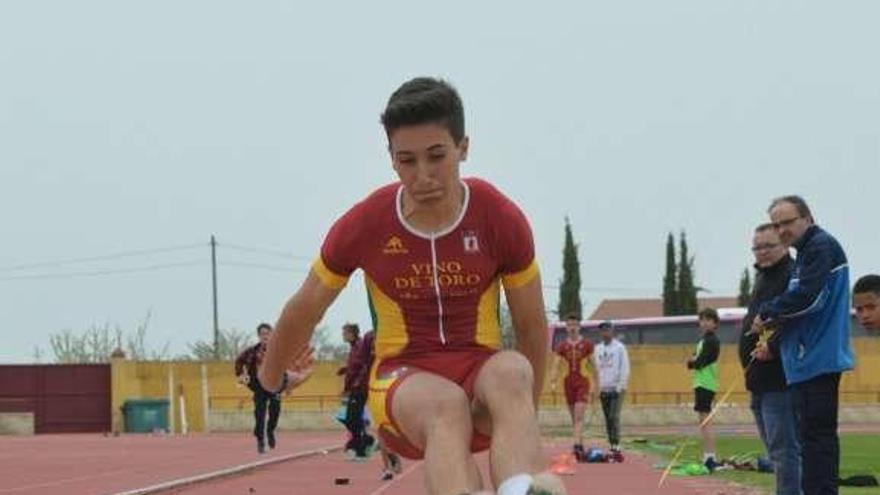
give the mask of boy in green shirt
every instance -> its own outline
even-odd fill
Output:
[[[699,312],[698,322],[703,337],[697,345],[695,353],[687,362],[687,367],[693,371],[693,384],[695,396],[694,409],[698,414],[703,446],[703,462],[709,471],[713,471],[717,465],[715,457],[715,444],[711,426],[711,421],[704,425],[703,422],[712,410],[712,403],[719,386],[719,375],[717,363],[720,351],[720,342],[715,333],[719,325],[720,321],[717,311],[712,308],[706,308]]]

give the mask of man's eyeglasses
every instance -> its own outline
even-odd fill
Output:
[[[799,219],[804,217],[799,216],[788,219],[782,220],[777,222],[773,222],[772,225],[777,230],[781,228],[790,226]]]
[[[770,250],[780,245],[777,243],[772,243],[770,244],[762,244],[753,246],[751,249],[753,252],[757,252]]]

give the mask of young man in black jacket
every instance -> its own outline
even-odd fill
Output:
[[[785,292],[794,266],[794,261],[773,226],[769,223],[756,227],[751,247],[755,258],[755,284],[747,314],[743,321],[742,332],[739,341],[739,356],[745,375],[746,388],[751,392],[751,406],[760,436],[773,466],[776,477],[776,495],[800,495],[800,445],[798,440],[792,391],[788,389],[778,349],[778,340],[771,342],[770,349],[776,358],[762,362],[751,357],[760,339],[766,339],[770,336],[751,333],[752,322],[761,304]]]
[[[281,392],[287,392],[300,385],[310,377],[314,369],[313,364],[312,349],[308,349],[296,357],[285,372],[285,385],[280,393],[270,393],[261,386],[257,378],[257,372],[264,358],[266,347],[273,330],[269,323],[260,323],[257,328],[259,342],[241,352],[235,361],[234,368],[238,382],[252,390],[253,396],[255,425],[253,433],[257,440],[257,448],[259,453],[265,453],[267,438],[269,448],[274,449],[276,445],[275,430],[277,426],[281,408]],[[268,409],[268,425],[266,419]]]

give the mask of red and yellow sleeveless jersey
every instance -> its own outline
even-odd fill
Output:
[[[586,339],[581,339],[575,342],[566,339],[555,348],[555,353],[561,357],[566,361],[568,368],[567,376],[576,375],[581,375],[582,363],[593,353],[594,347],[592,343]]]
[[[480,179],[470,178],[462,180],[465,192],[463,209],[457,221],[443,232],[428,234],[419,232],[405,222],[401,212],[402,186],[398,183],[382,187],[344,214],[330,229],[313,268],[322,283],[331,288],[342,288],[355,269],[363,269],[375,331],[375,352],[378,359],[442,351],[478,350],[489,351],[500,348],[501,336],[499,316],[500,287],[514,288],[522,286],[534,279],[538,273],[531,230],[525,216],[515,204],[490,184]]]

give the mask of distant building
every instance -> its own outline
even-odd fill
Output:
[[[581,322],[581,334],[595,342],[599,341],[598,326],[602,321],[610,320],[614,323],[617,336],[625,343],[630,345],[647,344],[694,344],[700,337],[696,315],[672,316],[666,317],[662,316],[662,299],[617,299],[603,300],[587,320]],[[711,297],[698,299],[698,308],[712,307],[718,310],[721,321],[717,334],[722,343],[732,344],[737,342],[741,331],[742,320],[746,313],[746,308],[737,308],[736,297]],[[554,346],[566,336],[564,323],[560,322],[550,325],[551,338]],[[854,319],[851,328],[851,336],[860,337],[868,334]]]
[[[663,301],[659,298],[649,299],[604,299],[590,316],[589,320],[608,320],[659,317],[663,317]],[[698,306],[699,310],[709,307],[717,309],[738,307],[737,297],[707,297],[698,299]]]

